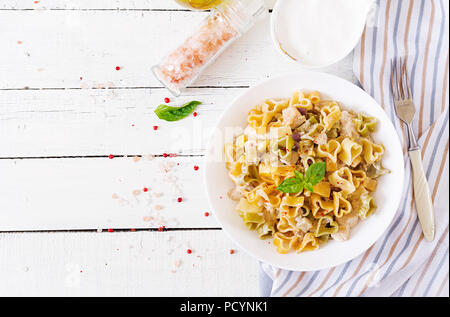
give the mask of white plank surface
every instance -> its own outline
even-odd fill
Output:
[[[163,11],[63,11],[34,10],[30,11],[0,11],[0,36],[3,42],[0,58],[9,62],[0,64],[0,89],[20,89],[24,87],[71,88],[108,86],[119,87],[160,87],[161,85],[150,72],[151,67],[159,62],[163,56],[180,43],[207,14],[203,12]],[[194,84],[196,86],[247,86],[267,77],[295,71],[299,67],[281,56],[275,49],[271,42],[268,16],[223,53],[213,65],[206,70]],[[343,73],[348,77],[353,76],[347,64],[336,64],[327,70],[331,72]],[[116,65],[122,67],[120,71],[115,70]]]
[[[156,228],[163,226],[170,228],[189,228],[218,227],[206,200],[206,196],[202,183],[203,165],[199,157],[158,158],[152,159],[145,157],[136,162],[134,158],[129,158],[53,159],[0,160],[0,231],[35,230],[58,230],[112,228]],[[211,216],[205,217],[204,212],[210,212]],[[177,201],[179,197],[183,198],[181,204]],[[199,170],[195,171],[193,166],[199,166]],[[144,187],[149,188],[147,192],[142,191]]]
[[[37,4],[33,1],[15,0],[0,0],[0,9],[15,10],[25,9],[28,10],[53,10],[51,9],[61,10],[121,10],[185,10],[172,0],[94,0],[96,1],[88,0],[73,0],[69,1],[53,0],[40,0]],[[272,8],[276,0],[265,0],[266,5],[268,8]]]
[[[0,9],[7,9],[9,10],[14,9],[18,10],[23,9],[30,10],[50,10],[54,9],[63,10],[102,10],[109,9],[113,10],[120,9],[143,10],[182,10],[183,8],[171,0],[97,0],[93,1],[85,0],[73,0],[69,1],[53,0],[40,0],[37,4],[33,1],[15,0],[0,0]]]
[[[0,157],[60,156],[125,154],[159,154],[168,153],[203,154],[209,134],[221,113],[236,95],[242,93],[246,89],[224,88],[216,89],[188,89],[186,95],[173,101],[177,105],[189,100],[198,100],[204,103],[196,109],[197,117],[192,116],[182,121],[169,123],[158,119],[154,112],[156,106],[162,103],[168,94],[165,89],[121,89],[93,90],[89,89],[73,90],[40,90],[0,91]],[[158,125],[158,131],[152,128]]]
[[[78,233],[32,233],[0,234],[0,296],[258,296],[257,281],[257,261],[237,249],[222,231],[213,231],[199,232],[188,231],[184,232]],[[228,252],[232,249],[237,250],[233,256]],[[192,254],[185,253],[188,248],[192,250]]]

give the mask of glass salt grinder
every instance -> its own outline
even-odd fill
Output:
[[[227,47],[240,37],[254,25],[256,21],[265,16],[268,11],[264,5],[264,0],[226,0],[213,10],[210,14],[188,38],[179,46],[165,57],[159,64],[152,67],[152,70],[155,76],[174,96],[179,96],[184,88],[193,83],[206,67],[212,63]]]

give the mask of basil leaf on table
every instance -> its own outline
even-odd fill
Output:
[[[165,105],[159,105],[155,111],[156,115],[161,119],[167,121],[172,122],[180,120],[186,117],[194,111],[197,106],[201,104],[201,102],[197,101],[192,101],[187,103],[180,107],[173,107]]]

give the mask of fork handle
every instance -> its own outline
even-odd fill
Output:
[[[409,155],[412,167],[413,175],[413,179],[415,202],[418,215],[422,228],[426,240],[431,241],[435,238],[435,226],[434,211],[430,193],[429,188],[426,177],[423,167],[420,149],[409,151]]]

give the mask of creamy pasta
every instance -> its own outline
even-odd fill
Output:
[[[226,164],[230,176],[236,186],[230,192],[230,197],[238,201],[236,209],[248,228],[256,231],[260,238],[271,238],[279,253],[298,252],[316,250],[330,239],[341,241],[349,239],[351,230],[360,221],[369,217],[377,208],[373,195],[377,188],[378,178],[390,171],[383,168],[381,161],[386,148],[381,144],[377,144],[370,135],[376,130],[376,119],[366,115],[343,110],[337,101],[322,100],[319,92],[306,93],[298,91],[289,99],[269,99],[253,108],[248,114],[248,125],[243,134],[234,138],[233,142],[225,145]],[[323,171],[313,175],[321,166]]]

